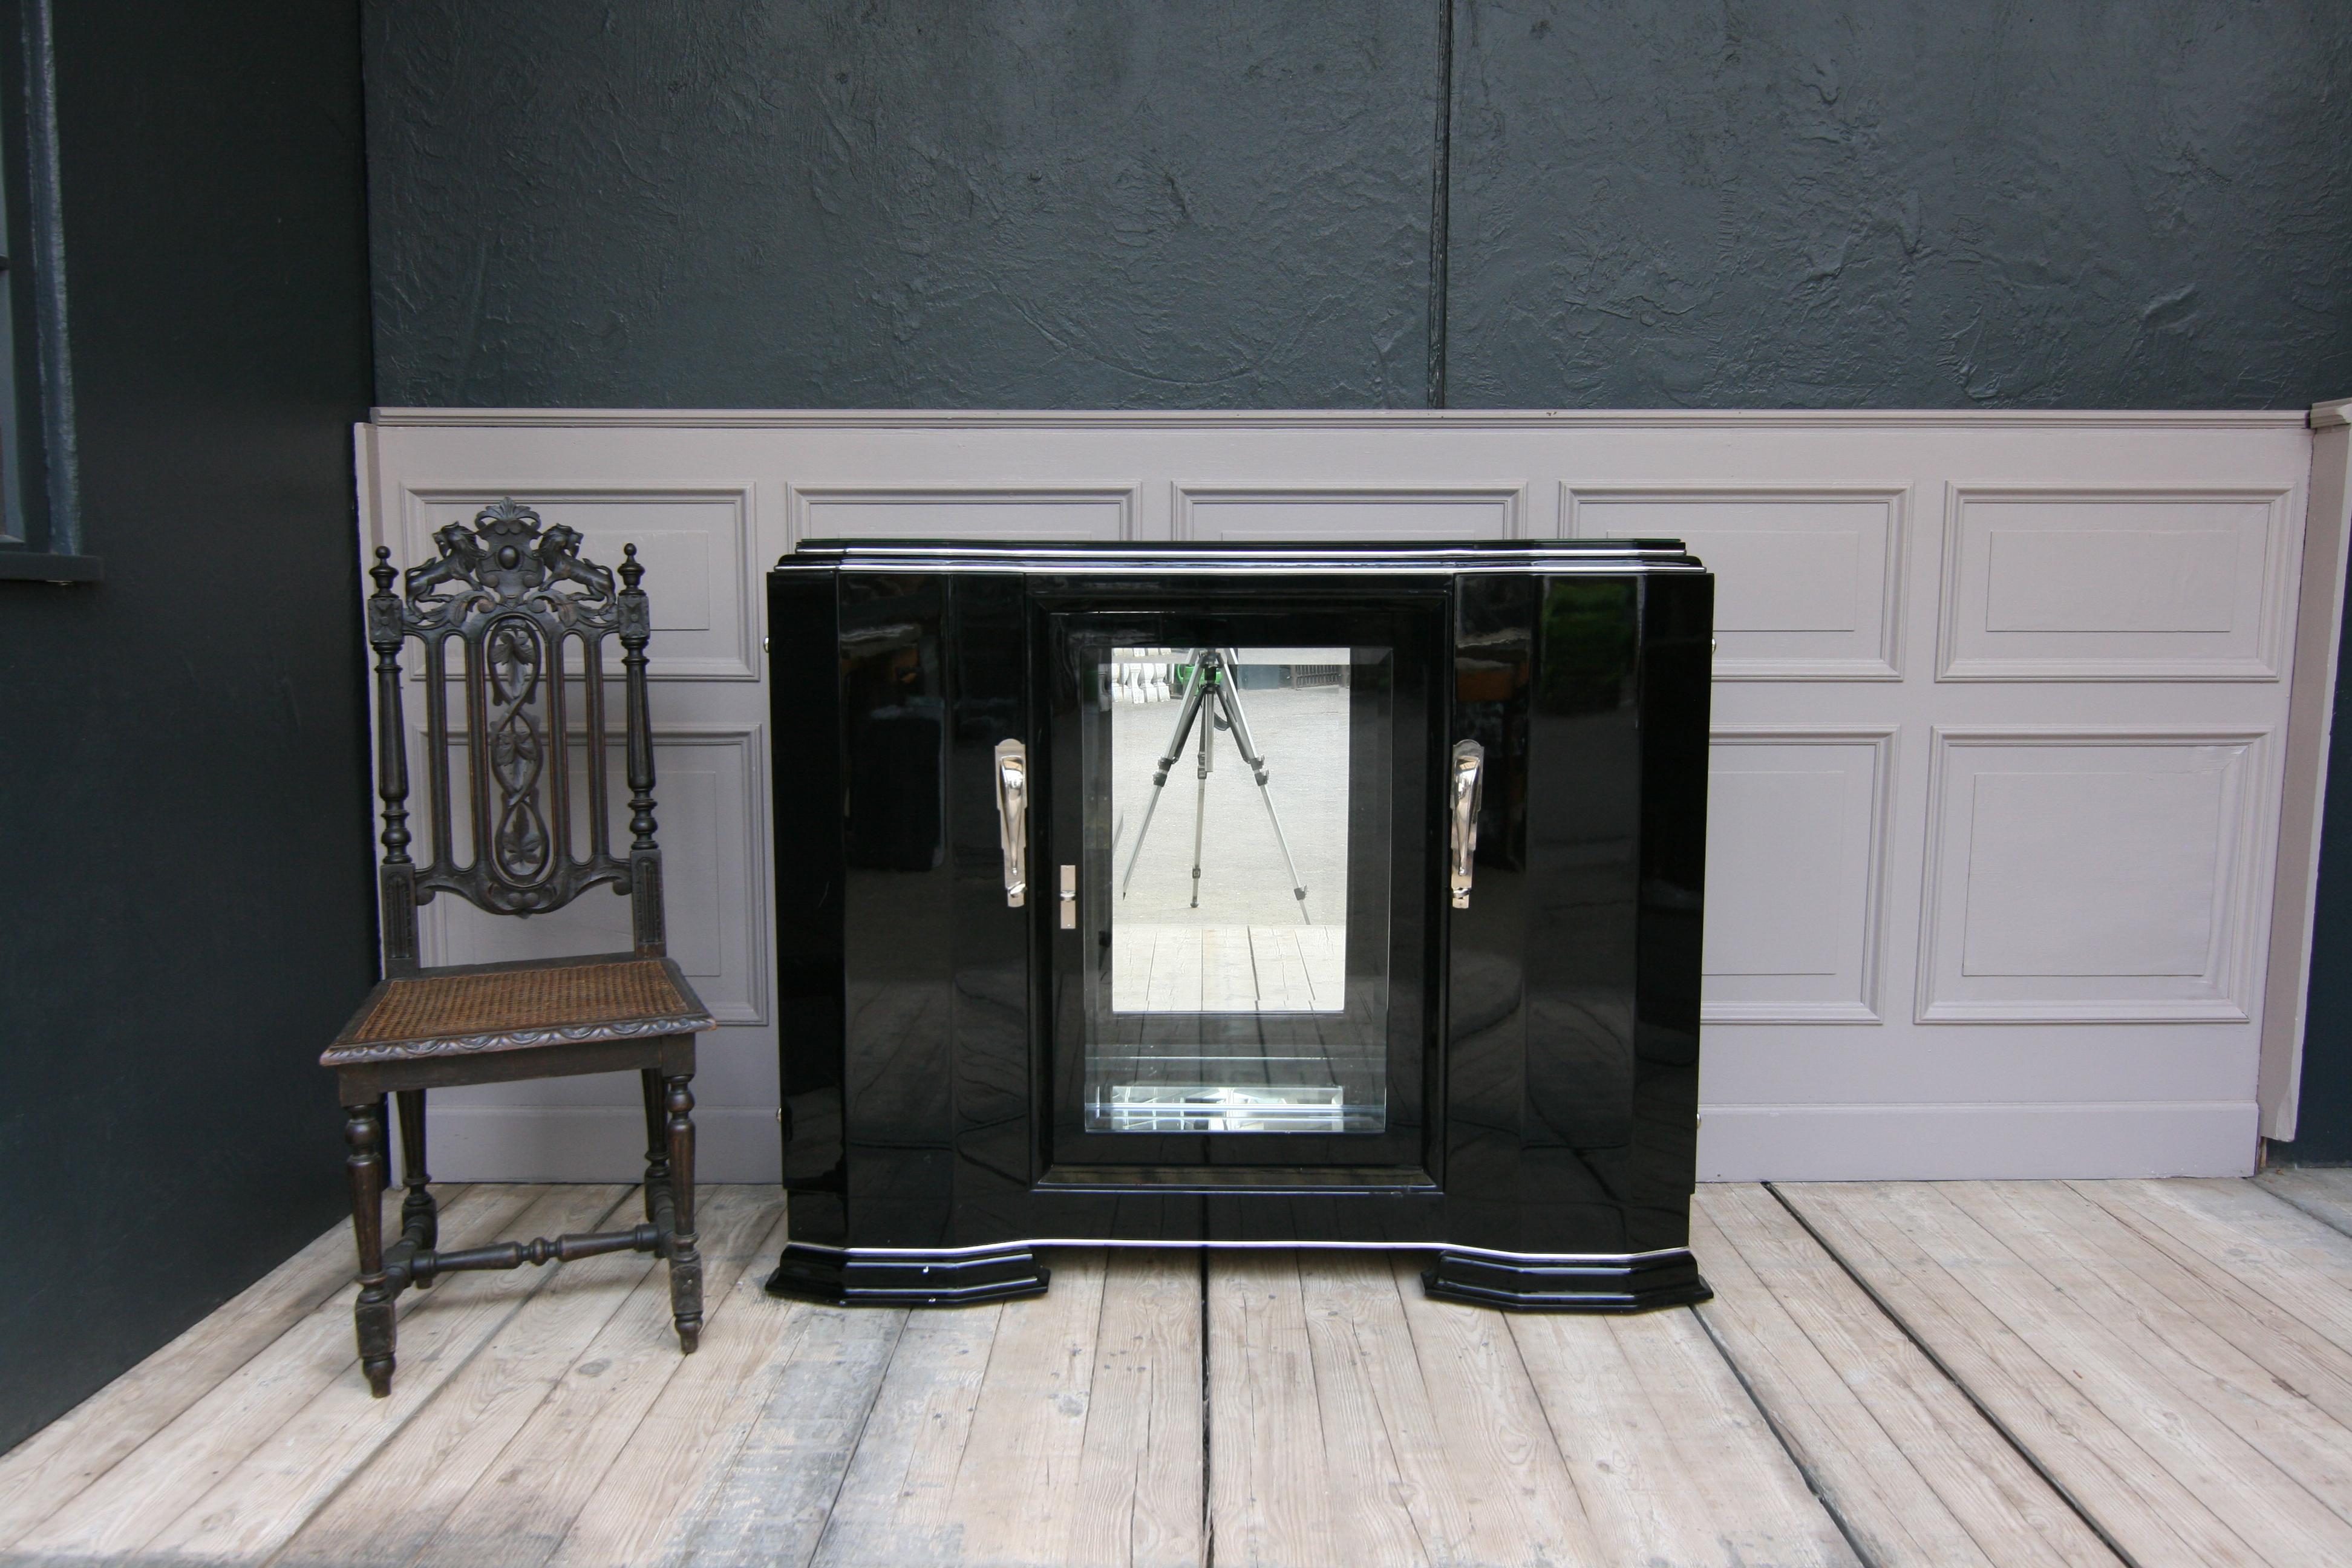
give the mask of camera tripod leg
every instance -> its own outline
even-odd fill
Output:
[[[1299,874],[1268,787],[1268,770],[1262,752],[1258,752],[1244,714],[1237,691],[1221,681],[1214,694],[1244,760],[1250,768],[1289,875],[1303,922],[1312,924],[1307,902],[1307,891]]]
[[[1120,885],[1120,897],[1125,898],[1169,774],[1180,758],[1190,731],[1200,712],[1209,684],[1197,665],[1167,749],[1158,760],[1150,796]]]
[[[1198,909],[1202,870],[1202,858],[1205,813],[1205,789],[1213,766],[1213,742],[1215,724],[1213,717],[1210,722],[1202,726],[1196,773],[1196,810],[1192,871],[1192,909]]]

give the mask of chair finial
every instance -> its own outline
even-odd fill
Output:
[[[636,591],[645,569],[637,560],[637,546],[633,542],[625,544],[624,550],[625,559],[618,570],[627,590]]]
[[[378,594],[389,594],[397,574],[390,563],[390,549],[380,544],[375,551],[375,564],[370,568],[369,574],[375,583]]]

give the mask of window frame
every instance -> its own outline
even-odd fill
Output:
[[[90,583],[102,577],[101,563],[89,551],[82,528],[67,320],[51,0],[0,0],[0,579]]]

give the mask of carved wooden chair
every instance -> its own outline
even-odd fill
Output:
[[[394,1299],[455,1270],[513,1268],[619,1251],[652,1252],[668,1262],[674,1322],[684,1352],[695,1351],[703,1314],[694,1215],[693,1035],[716,1026],[666,948],[646,673],[650,619],[635,544],[625,546],[617,594],[611,571],[581,558],[579,533],[509,500],[437,531],[438,558],[408,570],[399,596],[387,549],[377,549],[366,626],[376,658],[378,780],[383,823],[380,882],[384,975],[321,1058],[338,1076],[361,1278],[355,1318],[361,1361],[375,1396],[387,1395],[395,1363]],[[645,1222],[627,1229],[440,1251],[425,1158],[425,1090],[433,1088],[624,1069],[640,1072],[647,1133]],[[605,885],[632,900],[633,952],[548,961],[420,968],[416,909],[446,891],[490,912],[528,917]],[[430,858],[412,861],[401,653],[410,638],[422,643]],[[614,852],[608,773],[604,645],[610,637],[622,647],[630,845]],[[398,1100],[405,1188],[399,1238],[387,1248],[382,1237],[386,1096]],[[450,754],[452,683],[457,689],[470,846],[464,861],[456,854]],[[573,761],[584,763],[585,803],[574,799]]]

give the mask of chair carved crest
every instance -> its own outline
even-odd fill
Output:
[[[633,899],[635,951],[647,957],[664,952],[659,855],[655,840],[654,765],[646,709],[646,652],[651,622],[635,544],[625,546],[616,591],[614,572],[581,557],[581,534],[509,500],[436,531],[436,557],[399,574],[381,546],[369,574],[376,585],[367,603],[367,635],[376,656],[379,779],[383,821],[381,879],[387,973],[411,973],[418,966],[415,910],[446,890],[495,913],[530,914],[555,910],[598,885]],[[424,863],[412,858],[401,657],[410,640],[422,644],[429,849]],[[632,842],[617,854],[611,844],[604,644],[620,643]],[[466,759],[465,799],[472,842],[461,858],[455,841],[450,752],[460,741]],[[577,843],[572,764],[575,754],[586,765],[585,843]],[[461,700],[460,730],[452,735],[452,687]]]

